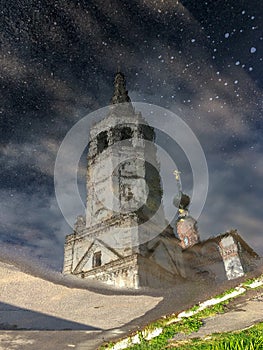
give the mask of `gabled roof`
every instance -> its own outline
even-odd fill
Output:
[[[235,241],[239,242],[243,249],[249,253],[249,254],[255,258],[259,257],[257,253],[251,248],[239,234],[236,229],[233,229],[229,231],[218,235],[214,237],[211,237],[205,240],[198,243],[193,246],[186,249],[184,250],[189,250],[193,247],[197,247],[196,246],[202,247],[209,243],[215,243],[219,244],[222,239],[226,237],[231,236],[233,237]]]

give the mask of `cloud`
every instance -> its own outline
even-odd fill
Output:
[[[14,247],[19,245],[21,251],[29,248],[31,256],[44,261],[47,265],[58,268],[62,265],[63,253],[64,239],[66,234],[70,233],[71,229],[67,225],[61,214],[53,196],[49,196],[38,193],[28,195],[24,193],[14,193],[11,197],[8,191],[2,190],[0,192],[1,211],[0,216],[1,241]]]

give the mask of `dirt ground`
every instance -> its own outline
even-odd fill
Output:
[[[21,271],[16,267],[0,262],[0,350],[21,350],[61,350],[73,348],[82,350],[96,349],[102,342],[122,337],[156,319],[168,314],[177,313],[184,310],[193,305],[240,283],[243,278],[233,281],[229,281],[219,286],[204,280],[188,282],[178,285],[171,289],[159,290],[116,290],[97,285],[92,285],[72,280],[64,280],[63,278],[41,273],[32,275]],[[246,279],[261,274],[263,270],[262,266],[244,278]]]

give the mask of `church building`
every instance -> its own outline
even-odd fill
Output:
[[[235,231],[201,242],[196,221],[188,214],[189,197],[182,193],[175,233],[173,228],[166,222],[162,200],[163,194],[155,143],[155,132],[139,112],[135,111],[127,92],[124,75],[119,72],[115,75],[113,96],[111,100],[108,114],[91,128],[87,159],[87,195],[86,216],[77,218],[73,233],[66,235],[63,273],[76,275],[81,278],[94,279],[116,287],[138,288],[143,287],[163,288],[170,287],[188,278],[193,279],[202,276],[218,281],[237,278],[253,268],[258,256],[242,239]]]

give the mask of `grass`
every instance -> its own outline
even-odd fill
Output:
[[[235,288],[230,288],[232,289],[229,289],[226,291],[214,297],[216,299],[220,299],[225,296],[232,293],[233,292],[237,291],[236,290]]]
[[[205,309],[199,312],[196,316],[197,317],[200,319],[206,318],[212,316],[216,314],[221,314],[225,312],[226,310],[226,306],[230,301],[231,299],[225,301],[212,306]]]
[[[215,314],[224,312],[226,303],[228,302],[224,302],[210,307],[204,310],[193,316],[185,318],[178,322],[169,324],[170,325],[165,325],[161,323],[155,323],[154,326],[163,326],[163,332],[158,336],[148,341],[143,338],[142,332],[139,332],[139,336],[141,343],[132,345],[125,349],[130,350],[161,350],[167,348],[170,339],[171,339],[178,333],[191,334],[189,333],[197,332],[203,324],[202,318],[214,315]]]
[[[162,333],[158,336],[154,338],[149,341],[146,341],[143,337],[141,332],[141,334],[140,338],[141,342],[140,344],[136,344],[129,347],[126,349],[139,350],[159,350],[164,349],[167,347],[169,339],[173,338],[174,335],[179,332],[183,332],[187,334],[191,333],[198,330],[202,325],[202,322],[195,318],[191,318],[184,319],[179,323],[170,325],[165,327]]]
[[[161,326],[163,329],[162,333],[158,336],[148,341],[143,336],[143,331],[137,331],[140,340],[140,344],[134,344],[126,348],[126,350],[159,350],[166,349],[169,345],[169,340],[173,338],[175,334],[180,333],[189,334],[193,332],[197,332],[203,324],[202,319],[217,314],[225,312],[225,307],[229,301],[225,301],[218,304],[209,307],[199,312],[195,315],[190,317],[184,318],[180,321],[175,323],[167,324],[169,318],[160,320],[151,324],[144,329],[150,331]],[[100,347],[100,350],[104,350],[109,349],[113,346],[113,343],[109,343],[105,345]]]
[[[198,304],[196,305],[195,305],[191,308],[189,309],[190,313],[192,310],[194,312],[198,310],[200,306]]]
[[[198,311],[199,305],[195,305],[187,311],[197,312],[197,313],[192,316],[183,318],[179,321],[175,322],[176,317],[173,315],[161,319],[150,324],[143,330],[137,331],[136,333],[140,340],[140,344],[132,344],[125,350],[160,350],[170,348],[179,349],[173,344],[171,344],[171,340],[176,334],[180,333],[189,334],[198,331],[203,324],[203,319],[226,311],[226,306],[233,298],[223,301],[199,311]],[[263,349],[263,323],[262,323],[248,330],[237,333],[225,333],[211,337],[211,340],[188,340],[186,345],[181,342],[179,348],[183,350],[192,349],[197,350],[201,349],[220,350],[218,349],[226,350],[230,349],[237,350],[256,350]],[[162,333],[150,340],[145,340],[145,335],[157,328],[162,328]],[[232,288],[213,298],[219,299],[235,291],[237,289]],[[101,346],[99,350],[111,349],[115,343],[108,343]],[[248,286],[256,281],[256,279],[246,280],[243,286]]]
[[[255,282],[255,280],[258,280],[256,279],[247,279],[243,284],[246,286],[248,286]]]
[[[141,343],[133,345],[126,350],[162,350],[169,349],[192,350],[263,350],[263,323],[260,323],[246,330],[233,333],[223,333],[218,335],[214,335],[205,339],[194,339],[182,342],[173,343],[168,341],[170,339],[178,332],[191,333],[198,330],[202,324],[200,321],[195,318],[188,318],[177,324],[172,324],[166,327],[161,335],[147,342],[141,335]]]
[[[181,341],[176,344],[171,344],[167,347],[170,349],[191,350],[263,350],[263,323],[260,323],[250,328],[242,331],[231,333],[223,333],[218,335],[214,335],[208,338],[204,339],[197,339],[189,340],[184,345]]]

